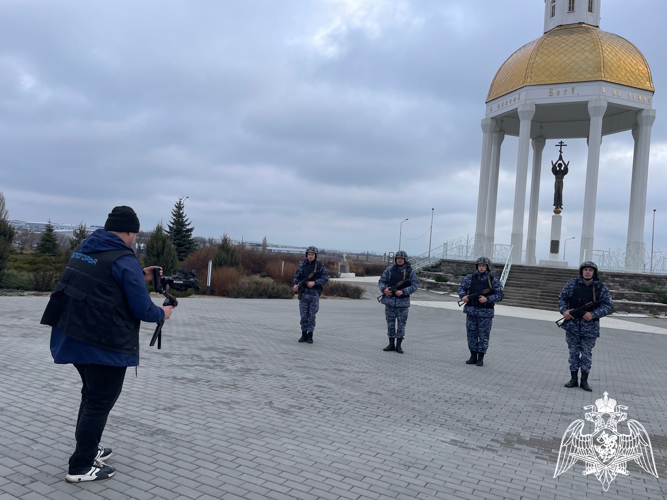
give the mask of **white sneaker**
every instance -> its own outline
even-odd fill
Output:
[[[104,462],[111,457],[113,453],[111,448],[105,448],[101,446],[98,446],[98,451],[94,461],[97,461]]]
[[[111,478],[116,472],[114,468],[104,464],[104,463],[97,461],[89,470],[76,474],[66,474],[66,481],[73,483],[101,480]]]

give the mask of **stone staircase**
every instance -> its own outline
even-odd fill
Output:
[[[558,310],[558,297],[567,281],[578,276],[578,270],[546,267],[541,266],[513,265],[504,289],[505,297],[501,304],[505,305],[547,310]],[[621,313],[663,316],[667,315],[667,304],[660,303],[658,294],[645,291],[651,289],[667,292],[667,276],[632,273],[600,272],[599,275],[602,282],[610,289],[615,311]],[[459,283],[464,275],[475,268],[472,262],[453,260],[441,260],[418,274],[421,288],[448,293],[455,293]],[[440,283],[434,281],[436,276],[443,276],[448,282]],[[495,276],[500,276],[502,268],[497,267],[493,269]],[[641,292],[636,289],[646,290]]]
[[[578,270],[569,269],[519,265],[513,265],[504,289],[505,295],[503,305],[515,306],[538,309],[558,310],[558,297],[564,286],[569,279],[575,278],[579,275]]]

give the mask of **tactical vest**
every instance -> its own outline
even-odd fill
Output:
[[[586,286],[586,285],[578,281],[570,298],[568,304],[568,309],[575,309],[583,306],[588,303],[596,301],[600,294],[602,286],[603,285],[599,282],[595,285]],[[572,317],[576,319],[582,318],[586,313],[594,310],[595,306],[592,305],[586,308],[586,311],[582,311],[575,313],[571,313]]]
[[[112,274],[113,263],[119,258],[126,255],[136,256],[131,249],[124,249],[86,254],[80,253],[78,248],[73,254],[61,278],[55,287],[40,323],[59,328],[69,337],[87,344],[114,352],[126,354],[138,354],[140,321],[132,315],[121,287]]]
[[[386,285],[390,288],[396,287],[396,290],[401,290],[410,286],[411,284],[411,274],[412,268],[407,264],[402,272],[397,264],[392,267],[392,268],[388,284]]]
[[[492,285],[492,275],[488,273],[486,279],[478,277],[477,273],[474,273],[472,279],[471,286],[468,292],[469,295],[477,294],[481,294],[470,299],[468,306],[485,309],[494,309],[495,304],[489,301],[483,303],[479,302],[479,298],[483,295],[482,292],[487,289],[488,289],[487,295],[491,294],[493,288]]]
[[[302,272],[300,276],[300,281],[306,279],[309,281],[314,281],[319,278],[320,273],[318,271],[318,261],[316,260],[311,263],[310,261],[306,260],[302,268]],[[323,286],[317,284],[310,290],[317,290],[320,294],[323,290]],[[303,290],[307,289],[307,286],[304,282]],[[312,278],[308,279],[307,277],[314,273]]]

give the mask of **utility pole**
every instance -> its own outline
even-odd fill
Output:
[[[655,224],[656,209],[654,209],[653,212],[653,223],[652,236],[651,255],[650,274],[653,274],[653,262],[654,244]]]
[[[432,215],[430,231],[429,246],[428,258],[430,259],[431,253],[432,232],[433,224],[434,208],[432,208]]]
[[[402,225],[404,222],[410,220],[407,218],[400,223],[399,241],[399,252],[401,249],[402,231]]]

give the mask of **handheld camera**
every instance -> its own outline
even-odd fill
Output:
[[[175,276],[160,276],[160,268],[153,268],[153,281],[155,291],[165,296],[165,300],[162,306],[168,306],[177,307],[178,303],[177,299],[168,292],[171,289],[184,292],[191,288],[198,292],[200,290],[196,276],[196,270],[188,271],[184,268],[177,269]],[[161,350],[161,334],[164,321],[158,323],[149,345],[152,347],[157,341],[157,348]]]

